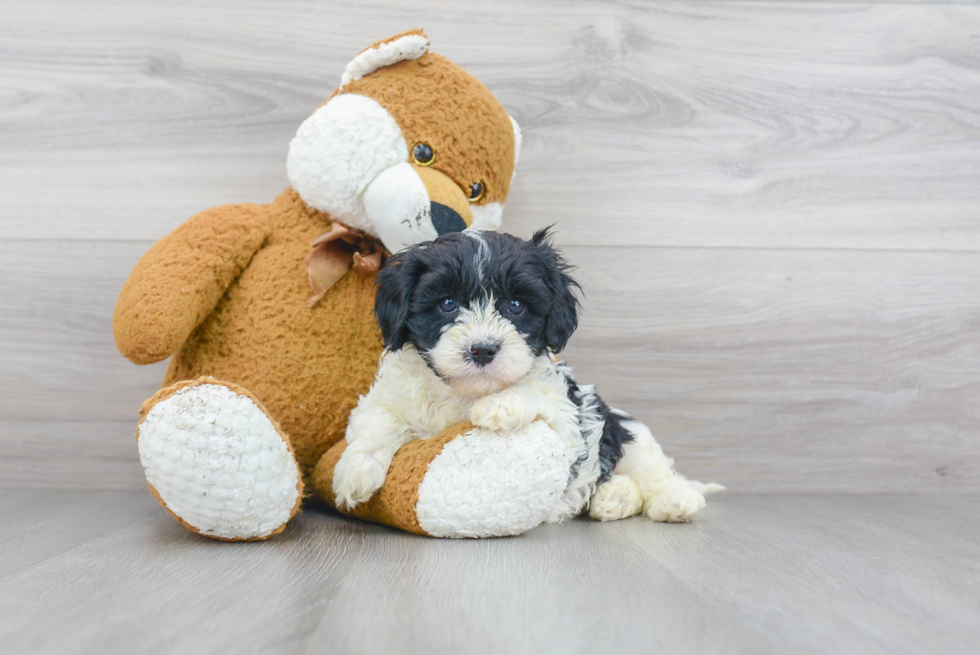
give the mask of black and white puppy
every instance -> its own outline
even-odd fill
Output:
[[[420,244],[391,257],[378,275],[375,311],[386,345],[375,383],[351,415],[347,431],[348,445],[334,471],[333,487],[339,506],[350,508],[369,499],[383,483],[394,454],[408,441],[433,437],[456,423],[468,420],[478,427],[503,431],[521,430],[539,418],[553,428],[577,455],[564,496],[548,520],[552,522],[575,516],[588,507],[591,517],[600,520],[620,519],[643,512],[657,521],[688,521],[705,505],[704,494],[722,487],[688,480],[677,473],[645,425],[602,402],[591,386],[576,384],[569,369],[555,359],[578,325],[578,303],[568,265],[549,242],[547,230],[541,230],[529,242],[503,233],[472,231],[446,234],[431,242]]]

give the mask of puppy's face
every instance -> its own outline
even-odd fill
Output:
[[[477,397],[498,392],[528,374],[535,359],[549,349],[560,352],[577,325],[577,301],[571,288],[578,285],[567,274],[567,265],[547,241],[547,231],[538,232],[530,242],[498,233],[471,231],[446,235],[432,242],[419,245],[390,258],[378,276],[375,312],[388,349],[396,350],[411,342],[436,374],[460,392]]]

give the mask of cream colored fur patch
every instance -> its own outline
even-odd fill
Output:
[[[509,434],[478,428],[450,442],[432,462],[419,488],[419,498],[416,509],[420,527],[430,535],[440,537],[482,537],[520,534],[542,523],[560,500],[567,484],[572,455],[563,439],[542,421],[536,421],[522,431]]]
[[[152,407],[139,427],[138,450],[148,480],[170,511],[202,534],[225,539],[253,539],[268,536],[288,521],[299,498],[299,470],[287,445],[265,413],[249,398],[219,384],[202,384],[181,389]]]
[[[408,34],[396,39],[365,50],[348,63],[341,78],[341,87],[379,69],[401,61],[417,59],[427,52],[430,42],[426,36],[419,34]]]

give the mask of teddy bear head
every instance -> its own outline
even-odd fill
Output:
[[[420,30],[411,30],[375,44],[358,54],[346,67],[340,86],[300,127],[288,150],[287,173],[292,187],[307,204],[331,215],[335,220],[376,237],[393,253],[419,242],[432,240],[441,234],[468,229],[496,230],[500,224],[521,144],[521,130],[486,87],[459,66],[429,51],[429,38]]]

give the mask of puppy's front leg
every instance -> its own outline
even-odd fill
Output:
[[[334,470],[332,486],[338,508],[349,510],[358,504],[367,501],[382,486],[393,457],[400,447],[412,439],[404,423],[388,410],[370,403],[362,403],[352,412],[346,435],[348,443]]]
[[[471,409],[470,420],[476,426],[497,431],[513,431],[529,425],[539,416],[539,403],[534,392],[523,387],[517,386],[512,386],[498,393],[483,397],[476,401]]]

